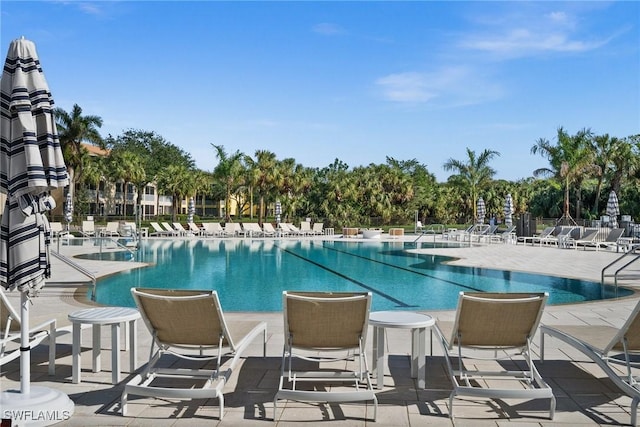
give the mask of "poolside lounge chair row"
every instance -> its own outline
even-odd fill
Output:
[[[533,338],[539,327],[541,334],[541,361],[544,361],[545,334],[559,339],[581,352],[594,361],[618,388],[631,398],[631,424],[636,425],[640,391],[635,372],[639,365],[633,363],[632,354],[640,352],[640,301],[620,329],[613,326],[549,326],[540,324],[548,295],[544,293],[472,293],[460,292],[454,322],[437,321],[433,328],[444,352],[447,372],[454,388],[449,397],[449,417],[454,418],[454,398],[463,396],[494,399],[549,399],[549,417],[554,418],[556,400],[552,389],[536,369],[531,348]],[[257,337],[262,337],[262,355],[266,356],[267,326],[263,321],[228,321],[225,317],[216,291],[180,290],[132,288],[132,294],[153,340],[149,363],[124,386],[121,401],[122,414],[127,415],[129,394],[176,399],[219,398],[220,420],[224,414],[224,389],[245,350]],[[366,357],[366,340],[372,296],[370,292],[285,292],[283,296],[284,340],[279,386],[274,399],[274,421],[279,400],[331,402],[372,401],[375,421],[377,404]],[[2,314],[2,365],[15,356],[4,351],[7,344],[15,339],[14,328],[7,324],[18,319],[0,290]],[[48,321],[33,329],[31,346],[36,345],[46,337],[50,338],[50,374],[55,362],[55,321]],[[215,369],[194,368],[193,361],[216,360]],[[168,364],[162,359],[166,354],[187,361],[187,370],[181,362]],[[199,388],[184,381],[201,379]],[[336,387],[337,382],[352,383],[352,387]],[[334,361],[351,360],[336,367]],[[515,380],[510,388],[506,379]],[[298,364],[297,359],[313,363]],[[473,360],[478,358],[484,361],[476,364]],[[310,384],[331,384],[306,387]]]
[[[498,399],[549,399],[549,418],[554,418],[556,399],[552,389],[539,373],[533,360],[532,341],[539,327],[542,333],[541,352],[544,357],[544,335],[551,335],[573,346],[594,360],[621,390],[632,398],[631,421],[635,425],[640,393],[633,374],[630,353],[640,349],[640,302],[622,328],[607,327],[599,329],[590,327],[575,328],[540,326],[543,311],[548,297],[547,293],[470,293],[460,292],[454,322],[437,321],[434,330],[443,350],[448,374],[453,386],[449,399],[449,417],[454,417],[454,398],[459,397]],[[225,322],[216,291],[175,291],[151,289],[131,289],[158,349],[152,356],[146,370],[127,384],[122,397],[122,407],[125,414],[128,394],[177,398],[216,397],[220,398],[220,419],[223,415],[224,397],[222,391],[246,342],[262,335],[266,340],[266,325],[260,321],[248,324],[243,328]],[[284,292],[283,294],[284,343],[279,384],[274,400],[274,421],[279,400],[322,402],[372,401],[375,422],[378,399],[373,389],[365,349],[372,294],[368,292]],[[217,359],[221,359],[220,347],[227,347],[233,357],[231,365],[223,371],[210,371],[167,369],[159,369],[161,354],[173,348],[179,351],[189,348],[200,351],[204,347],[218,349]],[[177,375],[181,373],[190,376],[203,374],[215,385],[202,391],[191,389],[157,389],[149,385],[159,375]],[[340,351],[353,363],[339,366],[325,364],[344,359],[335,352]],[[628,369],[625,375],[621,375],[610,366],[611,362],[620,363]],[[609,352],[623,351],[624,358],[610,357]],[[337,387],[338,382],[352,383],[352,387]],[[584,341],[578,334],[583,329],[588,332]],[[232,332],[244,331],[237,340]],[[297,364],[297,359],[313,364]],[[510,359],[506,369],[502,359]],[[478,358],[484,361],[478,364],[472,361]]]
[[[302,228],[299,228],[290,223],[280,223],[280,227],[274,228],[271,223],[265,222],[262,227],[257,223],[248,222],[243,224],[231,222],[226,223],[223,227],[220,223],[213,222],[203,223],[200,228],[194,223],[188,223],[188,229],[184,228],[181,223],[175,222],[172,225],[167,222],[151,222],[150,224],[153,229],[150,236],[185,236],[190,235],[210,237],[264,237],[287,236],[302,236],[323,235],[323,223],[314,223],[312,228],[308,222],[301,222]]]
[[[592,248],[596,250],[603,249],[611,249],[615,248],[617,252],[621,249],[625,250],[629,245],[629,239],[623,237],[625,230],[624,228],[612,228],[607,234],[603,241],[598,240],[602,229],[594,228],[585,228],[581,235],[580,227],[574,226],[563,226],[559,227],[547,227],[538,235],[527,237],[517,237],[517,243],[529,244],[541,246],[548,245],[563,248],[583,249]]]

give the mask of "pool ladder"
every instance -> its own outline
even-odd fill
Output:
[[[630,246],[629,250],[603,268],[601,272],[601,280],[602,290],[604,294],[605,278],[613,277],[617,296],[618,288],[618,281],[620,274],[630,266],[640,259],[640,244],[634,244]],[[635,273],[637,273],[622,277],[626,278],[636,278],[640,272],[638,269]],[[607,271],[613,268],[617,268],[615,271],[607,273]]]

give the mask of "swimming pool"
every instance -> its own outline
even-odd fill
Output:
[[[99,280],[96,286],[94,299],[101,304],[120,306],[135,306],[130,294],[131,287],[181,288],[186,289],[216,289],[225,311],[280,311],[282,306],[282,290],[370,291],[373,295],[372,310],[430,310],[455,309],[459,291],[524,292],[549,292],[549,304],[571,303],[603,299],[600,283],[532,274],[442,264],[448,257],[410,253],[405,250],[416,248],[415,244],[404,242],[374,242],[258,239],[158,240],[143,241],[136,256],[138,261],[153,263],[151,267],[134,269]],[[631,290],[619,289],[616,296],[613,286],[604,288],[604,298],[620,297],[632,294]]]

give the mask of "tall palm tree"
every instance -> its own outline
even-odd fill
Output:
[[[230,202],[232,193],[239,187],[242,181],[242,176],[244,168],[242,161],[246,156],[238,150],[229,156],[222,145],[211,144],[216,151],[216,155],[219,161],[213,172],[214,178],[222,182],[225,190],[225,222],[231,222],[230,209]]]
[[[278,174],[278,162],[274,153],[266,150],[257,150],[255,153],[255,159],[246,156],[244,161],[248,164],[250,179],[250,184],[257,193],[259,197],[259,207],[258,222],[262,224],[265,213],[265,201],[274,191]]]
[[[127,184],[131,183],[135,185],[136,182],[144,181],[145,177],[145,171],[142,159],[135,153],[128,151],[120,151],[110,157],[110,174],[115,181],[121,180],[123,183],[123,204],[122,215],[127,216],[127,210],[126,210],[128,194]]]
[[[87,162],[84,163],[83,172],[83,181],[95,187],[95,198],[96,214],[99,214],[100,196],[100,184],[105,178],[107,172],[105,158],[96,156],[90,156]]]
[[[473,219],[477,218],[477,201],[479,196],[479,192],[489,184],[496,172],[493,168],[489,166],[490,161],[496,156],[500,156],[499,152],[492,150],[485,149],[478,156],[474,151],[467,147],[467,157],[466,161],[458,160],[451,158],[444,163],[443,167],[445,171],[453,171],[457,174],[449,178],[450,182],[455,186],[459,187],[462,191],[469,195],[473,214]]]
[[[83,153],[87,151],[82,147],[82,142],[89,142],[101,146],[103,142],[98,130],[103,124],[102,118],[94,115],[82,115],[82,108],[75,103],[70,113],[58,107],[54,109],[55,118],[63,153],[72,183],[79,183],[82,175],[83,159]]]
[[[569,135],[561,126],[557,131],[557,140],[555,145],[543,138],[539,139],[531,149],[532,154],[539,154],[548,159],[550,164],[550,168],[540,168],[533,171],[534,177],[543,176],[553,176],[564,184],[564,197],[563,216],[561,220],[574,223],[569,211],[569,196],[571,184],[579,188],[586,173],[598,173],[599,167],[594,162],[594,153],[590,142],[593,136],[590,129],[582,129],[573,136]],[[577,202],[576,207],[577,211],[581,208]]]

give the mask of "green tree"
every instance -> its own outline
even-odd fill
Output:
[[[556,143],[552,144],[548,139],[540,138],[531,149],[531,154],[539,154],[549,161],[551,167],[535,169],[533,173],[534,177],[545,176],[552,176],[564,184],[564,198],[563,217],[565,221],[573,222],[569,211],[570,205],[569,197],[570,193],[570,188],[573,184],[579,189],[586,173],[598,173],[599,168],[594,162],[594,153],[591,142],[593,135],[590,129],[584,129],[571,136],[561,127],[557,131]],[[576,205],[577,216],[579,216],[580,202],[580,194],[578,194]]]
[[[144,162],[140,156],[134,152],[130,151],[119,151],[110,154],[109,161],[109,175],[116,181],[122,181],[123,187],[123,192],[122,209],[121,214],[124,216],[134,213],[127,210],[128,192],[128,182],[133,184],[146,181],[144,166]]]
[[[140,205],[145,186],[155,181],[159,173],[172,165],[181,165],[188,169],[194,169],[195,163],[191,156],[183,150],[175,145],[167,141],[161,136],[151,131],[130,129],[125,131],[120,135],[115,138],[110,136],[106,139],[104,144],[106,148],[110,150],[110,155],[116,157],[125,152],[134,153],[138,157],[145,174],[137,174],[135,180],[131,181],[135,186],[137,190],[137,195],[136,206]],[[155,207],[157,212],[158,206]]]
[[[454,171],[456,174],[448,178],[449,184],[458,189],[469,196],[467,206],[473,211],[473,221],[477,216],[477,202],[480,192],[488,186],[496,172],[489,164],[494,157],[501,155],[497,151],[485,149],[478,155],[467,147],[467,157],[466,161],[458,160],[451,158],[444,163],[443,168],[447,171]]]
[[[85,163],[83,169],[83,181],[95,188],[95,199],[96,213],[99,213],[98,208],[100,204],[100,184],[105,178],[107,174],[107,166],[105,157],[95,156],[90,156],[88,160]]]
[[[268,200],[269,196],[274,193],[277,179],[279,172],[277,167],[278,163],[275,153],[265,150],[257,150],[255,153],[255,159],[245,155],[245,161],[248,168],[249,178],[249,182],[252,188],[257,194],[259,198],[259,203],[258,222],[262,225],[265,213],[265,200]]]
[[[225,201],[225,222],[231,222],[230,209],[230,205],[231,195],[244,184],[243,179],[244,168],[242,161],[246,156],[238,150],[229,156],[222,145],[211,144],[216,151],[216,155],[219,161],[213,172],[214,178],[220,181],[224,187]]]
[[[70,113],[59,107],[54,109],[54,114],[60,142],[65,160],[70,176],[70,181],[75,184],[81,181],[83,164],[86,159],[86,150],[81,144],[87,142],[100,146],[102,146],[103,141],[98,130],[103,124],[102,118],[94,115],[83,115],[81,107],[75,103]]]

